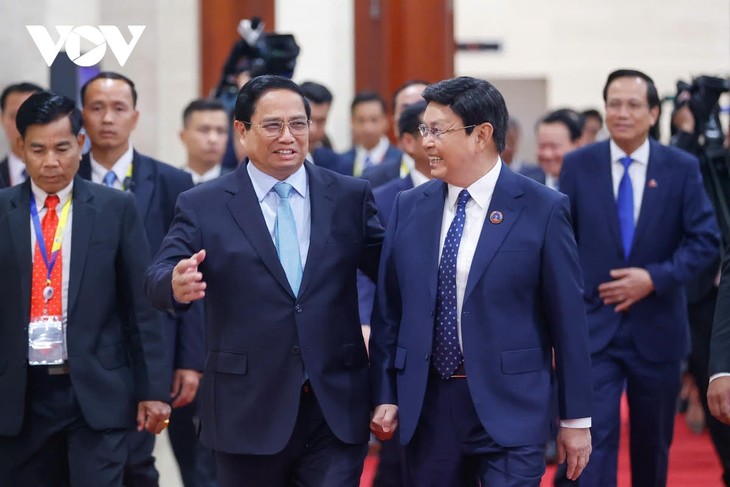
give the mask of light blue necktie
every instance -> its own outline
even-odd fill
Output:
[[[620,161],[624,167],[624,173],[619,184],[617,198],[617,208],[625,259],[628,260],[630,254],[635,230],[634,213],[633,188],[629,172],[629,167],[632,162],[632,158],[627,156],[620,159]]]
[[[433,364],[440,376],[444,379],[448,379],[462,362],[463,357],[459,344],[457,325],[457,300],[456,271],[457,257],[466,217],[465,208],[470,196],[469,192],[465,189],[458,194],[456,213],[448,230],[444,243],[438,273],[438,280],[436,318],[434,337]]]
[[[298,238],[296,224],[289,201],[289,198],[293,188],[289,183],[283,182],[279,182],[273,187],[280,199],[274,229],[275,244],[279,258],[293,292],[295,296],[298,295],[302,277],[302,271],[301,258]]]
[[[108,171],[104,177],[103,180],[104,185],[108,187],[114,187],[114,184],[117,179],[117,178],[116,174],[112,171]]]

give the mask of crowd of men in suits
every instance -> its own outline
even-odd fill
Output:
[[[487,81],[463,76],[434,83],[410,80],[393,93],[390,119],[385,99],[375,92],[359,92],[351,102],[352,149],[340,155],[331,149],[324,130],[333,96],[324,85],[265,75],[250,79],[240,90],[232,114],[216,100],[195,99],[183,110],[180,135],[188,157],[181,170],[137,151],[131,141],[139,116],[135,83],[119,73],[101,72],[82,86],[79,104],[28,82],[5,88],[0,106],[10,151],[0,168],[0,268],[5,278],[0,284],[0,484],[16,486],[158,486],[154,437],[167,428],[185,486],[358,486],[372,434],[382,442],[376,486],[538,486],[544,473],[546,444],[553,442],[560,469],[555,485],[616,486],[621,397],[629,403],[632,478],[635,485],[665,486],[683,363],[691,349],[690,330],[703,329],[705,350],[698,373],[713,438],[730,486],[730,276],[716,284],[722,238],[694,155],[662,144],[649,135],[658,118],[660,101],[652,78],[637,70],[616,70],[608,76],[604,89],[606,140],[595,141],[603,124],[598,111],[553,110],[535,124],[538,167],[521,162],[514,154],[521,129],[498,90]]]

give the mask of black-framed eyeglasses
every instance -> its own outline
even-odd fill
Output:
[[[290,133],[295,136],[308,134],[307,133],[312,120],[307,119],[296,119],[283,122],[285,121],[267,121],[262,123],[242,122],[242,123],[259,128],[264,136],[273,138],[278,137],[283,133],[284,125],[288,126]]]
[[[443,135],[447,133],[459,130],[471,128],[477,126],[477,124],[473,124],[468,126],[456,127],[443,130],[439,128],[435,127],[429,127],[423,123],[418,126],[418,130],[422,137],[425,137],[430,134],[435,138],[438,139]]]

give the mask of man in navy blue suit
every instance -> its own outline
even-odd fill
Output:
[[[91,149],[81,160],[79,175],[94,182],[133,193],[143,222],[150,249],[153,254],[158,250],[172,220],[176,200],[179,194],[193,186],[190,174],[137,152],[129,139],[138,121],[137,94],[134,83],[123,75],[112,72],[102,72],[82,86],[81,95],[85,128],[91,143]],[[183,317],[176,317],[169,313],[161,317],[164,327],[167,365],[174,384],[171,393],[173,409],[189,404],[195,397],[203,364],[203,318],[201,305],[197,305],[194,311]],[[130,454],[125,476],[126,487],[156,487],[159,477],[152,454],[154,446],[154,436],[142,432],[130,439]]]
[[[200,394],[201,441],[214,451],[219,482],[222,487],[240,486],[242,482],[257,486],[358,486],[369,439],[368,425],[371,405],[368,383],[368,358],[357,311],[356,269],[375,278],[383,236],[368,182],[334,173],[306,162],[310,108],[300,88],[293,81],[277,76],[260,76],[249,81],[238,94],[235,127],[251,161],[231,173],[180,195],[175,220],[146,278],[147,293],[157,308],[184,310],[187,304],[205,297],[207,320],[207,356]]]
[[[553,388],[556,384],[562,426],[558,435],[559,456],[567,459],[569,477],[577,478],[590,458],[590,366],[577,251],[570,223],[568,198],[506,168],[498,155],[504,148],[508,117],[504,99],[494,86],[485,81],[463,76],[430,85],[423,94],[428,104],[420,130],[434,180],[397,196],[389,221],[381,261],[370,345],[374,410],[371,428],[380,439],[390,437],[399,423],[400,440],[405,446],[405,473],[411,486],[487,485],[492,486],[538,486],[545,469],[544,450],[551,429]]]
[[[686,299],[683,286],[716,259],[719,243],[717,226],[712,208],[704,190],[697,159],[687,153],[661,145],[648,135],[659,114],[659,100],[653,80],[641,71],[619,70],[609,74],[603,93],[610,140],[590,145],[566,155],[561,174],[560,189],[570,198],[572,217],[584,278],[584,298],[589,330],[592,359],[594,406],[592,434],[594,439],[592,460],[578,483],[587,486],[616,486],[620,425],[620,399],[626,391],[630,412],[630,432],[632,483],[642,486],[664,486],[667,479],[668,451],[672,438],[677,396],[680,388],[680,363],[690,350]]]

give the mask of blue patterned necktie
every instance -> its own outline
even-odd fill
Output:
[[[470,196],[465,188],[458,195],[456,212],[448,231],[444,242],[438,275],[438,282],[436,316],[434,339],[433,365],[443,379],[448,379],[462,362],[463,358],[459,344],[457,325],[457,292],[456,279],[457,257],[466,217],[465,208]]]
[[[104,185],[108,187],[114,187],[114,184],[117,179],[117,178],[116,174],[112,171],[108,171],[104,177],[103,180]]]
[[[301,258],[298,238],[296,224],[289,201],[289,198],[293,188],[289,183],[279,182],[273,187],[280,199],[274,228],[274,234],[275,244],[279,258],[295,297],[298,293],[303,273],[301,262]]]
[[[629,167],[632,162],[632,158],[627,156],[620,159],[620,161],[624,167],[624,173],[619,184],[617,198],[617,209],[625,258],[628,262],[635,230],[634,213],[633,188],[629,172]]]

